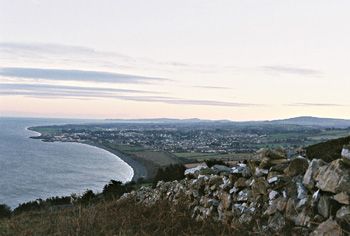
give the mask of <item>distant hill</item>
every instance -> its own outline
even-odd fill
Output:
[[[269,121],[269,123],[276,124],[296,125],[307,126],[316,126],[332,128],[346,128],[350,127],[350,120],[340,119],[326,118],[322,118],[307,116],[303,116],[301,117],[297,117],[288,119]]]
[[[186,119],[161,118],[149,119],[107,119],[106,122],[127,123],[157,123],[168,124],[172,123],[174,124],[179,123],[183,124],[188,123],[218,123],[246,125],[246,126],[253,125],[291,125],[310,126],[314,126],[328,128],[350,128],[350,120],[329,118],[322,118],[307,116],[302,116],[293,118],[277,120],[265,121],[241,121],[241,122],[226,120],[205,120],[196,118]]]
[[[185,119],[165,118],[151,118],[149,119],[106,119],[106,121],[121,123],[201,123],[220,122],[227,122],[229,123],[234,121],[224,120],[208,120],[195,118]]]

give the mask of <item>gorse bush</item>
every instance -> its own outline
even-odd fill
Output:
[[[11,216],[11,211],[10,207],[4,204],[0,204],[0,219],[3,218],[7,218]]]
[[[20,214],[24,212],[33,211],[37,211],[42,209],[46,206],[44,206],[44,201],[41,199],[37,199],[39,200],[31,201],[24,203],[20,204],[17,208],[14,209],[13,213],[16,215]]]
[[[119,181],[111,180],[108,184],[104,186],[102,194],[106,200],[110,200],[119,198],[125,193],[132,191],[134,188],[135,182],[132,182],[124,184],[123,183]]]
[[[184,178],[185,177],[184,174],[186,168],[182,165],[181,164],[177,164],[175,165],[170,165],[164,168],[160,168],[157,173],[154,179],[154,183],[156,183],[159,181],[169,181],[180,180]]]
[[[226,163],[224,161],[220,160],[205,160],[206,165],[210,168],[215,165],[226,165]]]
[[[77,199],[77,203],[83,205],[88,205],[92,204],[96,197],[95,193],[91,190],[86,190],[83,195],[79,198]]]
[[[343,146],[349,144],[350,142],[350,136],[346,137],[328,141],[310,146],[306,148],[306,154],[309,159],[321,159],[327,162],[330,162],[337,159],[341,157],[341,153]]]

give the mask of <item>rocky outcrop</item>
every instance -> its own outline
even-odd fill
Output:
[[[327,192],[336,193],[345,192],[350,193],[350,168],[344,164],[342,160],[340,159],[339,159],[332,162],[328,165],[325,165],[319,168],[318,172],[315,178],[316,183],[316,187],[323,191]]]
[[[198,221],[208,219],[229,224],[233,227],[240,225],[249,225],[252,234],[271,234],[282,235],[287,232],[293,235],[341,235],[349,232],[350,208],[349,204],[350,186],[350,167],[343,163],[341,159],[336,160],[328,164],[320,160],[315,159],[310,162],[302,157],[287,159],[285,152],[281,149],[277,150],[261,149],[257,154],[257,158],[247,163],[239,163],[230,167],[216,165],[211,168],[205,167],[187,170],[185,179],[179,181],[167,182],[160,181],[155,188],[145,187],[127,194],[122,198],[134,198],[141,204],[153,205],[158,201],[166,199],[175,204],[186,203],[193,217]]]

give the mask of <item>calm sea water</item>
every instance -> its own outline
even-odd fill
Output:
[[[4,203],[12,207],[16,207],[19,203],[40,198],[44,199],[49,197],[56,196],[70,195],[72,193],[81,193],[88,189],[95,191],[102,191],[103,186],[111,179],[119,180],[124,182],[131,180],[133,173],[132,168],[116,156],[104,150],[94,147],[82,144],[74,143],[47,143],[28,137],[39,135],[25,128],[32,126],[84,122],[78,120],[44,119],[20,118],[0,118],[0,204]]]

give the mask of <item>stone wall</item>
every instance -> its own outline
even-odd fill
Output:
[[[186,203],[194,218],[198,220],[208,219],[229,224],[233,227],[240,225],[250,225],[251,234],[262,234],[321,235],[346,235],[350,230],[350,208],[349,204],[350,188],[350,166],[343,158],[327,163],[318,159],[308,160],[302,157],[287,159],[284,150],[277,150],[263,149],[258,151],[254,160],[243,163],[239,163],[230,167],[218,165],[209,168],[204,166],[186,171],[186,179],[170,182],[158,182],[156,188],[143,187],[136,191],[126,194],[121,198],[136,198],[139,203],[149,205],[155,204],[160,200],[166,199],[175,204]]]

